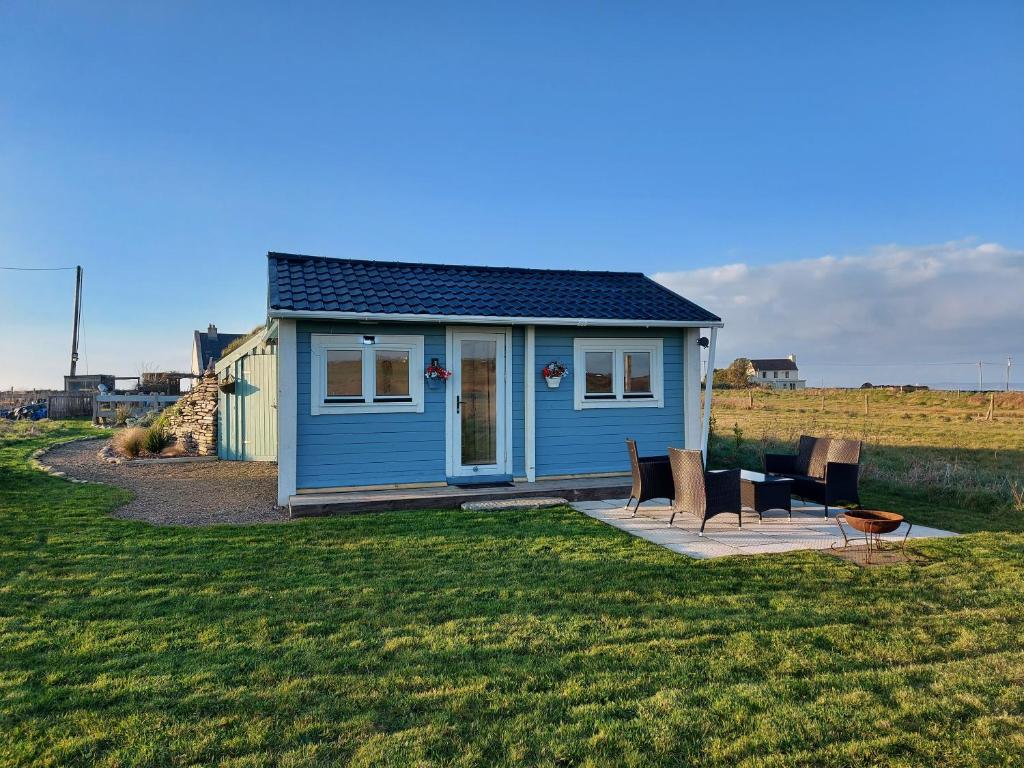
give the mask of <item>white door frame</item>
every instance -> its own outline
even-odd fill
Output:
[[[446,476],[451,477],[471,477],[491,475],[511,475],[513,469],[512,434],[512,329],[508,327],[483,327],[447,326],[446,331],[446,363],[454,372],[446,387]],[[497,382],[500,389],[498,407],[497,463],[493,466],[479,467],[475,471],[462,468],[457,437],[461,437],[461,423],[455,411],[456,400],[461,384],[460,362],[457,357],[457,339],[494,336],[499,336],[497,348]]]

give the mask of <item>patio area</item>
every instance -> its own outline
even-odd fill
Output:
[[[786,512],[779,510],[765,512],[761,522],[754,511],[744,512],[742,529],[738,528],[735,515],[723,515],[708,520],[703,536],[699,536],[700,521],[691,515],[677,513],[673,526],[667,526],[672,512],[667,501],[657,500],[642,503],[635,518],[625,508],[626,498],[601,501],[582,501],[571,504],[575,509],[597,520],[680,554],[699,559],[784,552],[810,549],[827,550],[844,544],[835,520],[836,509],[831,511],[829,519],[825,520],[822,506],[793,500],[792,521]],[[954,532],[914,525],[908,540],[958,536]],[[895,533],[882,537],[885,542],[899,544],[906,529],[904,525]],[[863,534],[847,529],[852,544],[864,549]]]

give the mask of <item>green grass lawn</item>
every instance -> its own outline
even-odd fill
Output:
[[[0,764],[69,766],[264,765],[696,765],[701,766],[1020,765],[1024,756],[1024,535],[991,532],[914,545],[926,564],[863,569],[815,552],[693,562],[568,510],[486,515],[447,511],[383,514],[275,525],[197,529],[163,528],[109,518],[125,492],[52,479],[28,468],[28,453],[49,442],[88,431],[65,423],[35,436],[0,437]]]

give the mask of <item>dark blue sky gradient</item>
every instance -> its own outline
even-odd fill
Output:
[[[191,330],[212,321],[237,332],[259,322],[265,301],[265,252],[277,250],[352,257],[662,272],[737,262],[756,264],[858,251],[883,243],[935,243],[972,236],[1018,248],[1024,243],[1024,3],[322,3],[109,3],[80,2],[0,4],[0,264],[38,266],[83,263],[87,271],[86,334],[99,367],[127,374],[142,361],[184,366]],[[0,385],[40,383],[64,367],[70,287],[62,277],[0,277],[0,322],[15,331],[0,352],[26,351],[16,339],[29,328],[56,351],[31,344],[34,359]],[[115,347],[106,344],[114,327],[126,334]]]

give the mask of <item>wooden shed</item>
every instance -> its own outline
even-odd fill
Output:
[[[224,460],[261,461],[277,461],[277,348],[276,323],[262,332],[253,335],[214,365],[220,384],[218,410],[218,456]]]
[[[570,271],[368,261],[273,253],[268,256],[268,326],[278,338],[277,359],[278,504],[289,505],[300,495],[451,486],[526,484],[547,480],[589,481],[628,476],[630,467],[625,438],[635,439],[643,455],[663,455],[669,446],[704,449],[709,420],[708,410],[701,419],[700,351],[707,343],[712,370],[719,317],[638,273]],[[224,409],[225,442],[240,439],[229,430],[244,428],[249,443],[237,448],[239,455],[255,450],[254,430],[269,431],[270,425],[251,414],[234,414]],[[239,368],[234,407],[243,409],[255,373]]]

